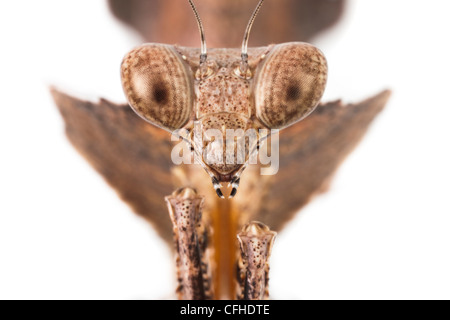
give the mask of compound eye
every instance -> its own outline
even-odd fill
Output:
[[[306,43],[295,42],[293,43],[287,43],[275,46],[257,70],[255,89],[255,97],[256,115],[269,129],[281,129],[291,125],[301,120],[310,114],[315,108],[319,102],[324,92],[327,78],[327,64],[324,56],[318,48]]]
[[[122,85],[127,99],[132,109],[141,117],[152,124],[167,130],[172,131],[182,128],[189,120],[193,109],[193,88],[192,84],[193,80],[192,73],[172,46],[157,44],[147,44],[136,48],[127,54],[122,62],[121,71]]]

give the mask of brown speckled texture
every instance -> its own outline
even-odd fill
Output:
[[[53,97],[66,123],[66,132],[70,140],[78,150],[136,212],[152,223],[160,235],[168,242],[172,242],[172,228],[164,200],[165,196],[172,193],[174,189],[185,186],[196,188],[205,197],[204,215],[215,210],[222,200],[216,198],[207,174],[197,166],[174,166],[170,158],[171,149],[170,136],[167,132],[152,126],[143,121],[126,104],[117,105],[105,100],[96,103],[80,100],[52,88]],[[260,176],[258,165],[250,166],[243,175],[240,187],[240,191],[232,201],[232,209],[239,213],[241,225],[253,220],[261,221],[275,231],[279,231],[315,195],[324,189],[339,166],[360,141],[376,117],[386,104],[391,94],[388,90],[360,103],[345,105],[339,101],[319,105],[314,113],[302,121],[280,132],[280,171],[274,176]]]
[[[371,98],[359,103],[346,105],[339,101],[319,105],[313,113],[302,121],[290,127],[280,131],[279,136],[280,149],[279,153],[280,167],[278,173],[272,176],[261,176],[258,170],[246,170],[242,176],[240,190],[235,198],[233,203],[237,212],[246,212],[248,220],[257,220],[264,223],[277,232],[305,205],[317,194],[326,190],[334,174],[341,164],[359,143],[376,117],[384,108],[390,97],[390,91],[384,91]],[[248,199],[260,199],[260,201],[248,201]]]
[[[241,276],[241,285],[238,292],[238,299],[247,300],[261,300],[269,298],[268,282],[269,276],[269,260],[276,234],[275,232],[271,231],[269,227],[259,222],[251,222],[243,227],[241,232],[237,236],[240,244],[241,254],[240,272]]]
[[[103,100],[96,103],[81,100],[52,89],[54,99],[65,121],[67,136],[78,150],[134,210],[152,224],[162,238],[171,243],[175,232],[180,298],[217,298],[234,294],[233,286],[226,283],[240,277],[242,285],[239,298],[256,299],[267,298],[268,262],[273,235],[260,233],[267,229],[258,223],[246,226],[239,235],[243,257],[240,273],[236,274],[234,255],[238,253],[236,233],[250,221],[257,220],[278,232],[315,194],[323,191],[339,166],[362,138],[372,122],[387,102],[390,93],[386,91],[358,104],[345,105],[338,101],[320,105],[308,118],[285,129],[280,134],[280,170],[276,176],[260,176],[259,165],[249,166],[242,177],[240,190],[234,200],[221,200],[216,197],[209,177],[199,165],[174,166],[170,159],[171,147],[169,131],[184,126],[190,129],[194,120],[201,120],[212,126],[265,127],[256,115],[269,126],[280,127],[291,124],[286,118],[298,120],[310,111],[292,112],[286,102],[296,105],[305,88],[278,79],[297,77],[289,74],[273,77],[280,61],[290,70],[300,64],[305,73],[320,75],[321,57],[315,53],[305,59],[288,62],[291,57],[288,51],[271,58],[269,52],[283,46],[249,49],[252,79],[235,78],[233,71],[239,60],[240,49],[209,49],[209,67],[217,73],[210,78],[196,79],[199,59],[199,49],[162,45],[147,45],[139,48],[126,58],[122,69],[126,95],[139,115],[159,128],[150,125],[141,119],[125,104],[119,105]],[[291,41],[306,41],[337,21],[342,12],[344,0],[278,0],[267,1],[253,28],[250,46]],[[182,11],[182,0],[109,0],[116,16],[134,27],[150,42],[177,43],[189,46],[200,46],[197,28],[186,0]],[[248,0],[198,1],[198,7],[205,24],[209,47],[239,47],[248,19],[257,1]],[[287,112],[273,113],[268,104],[287,105]],[[260,83],[258,109],[255,102],[257,80],[270,86],[268,91]],[[163,198],[174,190],[178,190],[167,198],[172,224]],[[214,168],[215,171],[229,171],[229,168]],[[197,188],[204,201],[191,188]],[[215,285],[223,287],[213,294]],[[313,95],[306,100],[315,101]]]
[[[357,104],[344,105],[338,101],[321,105],[306,119],[280,132],[280,170],[275,176],[260,176],[258,165],[250,166],[242,176],[240,191],[232,201],[226,200],[228,205],[224,207],[224,200],[218,199],[213,190],[208,175],[198,166],[174,166],[170,159],[171,148],[170,137],[166,131],[152,126],[141,119],[126,105],[116,105],[105,100],[93,103],[77,99],[52,89],[53,97],[66,123],[66,132],[70,140],[79,151],[134,210],[152,224],[158,232],[168,243],[172,243],[172,226],[163,198],[178,187],[189,186],[198,189],[200,194],[205,196],[203,216],[209,217],[213,212],[219,212],[224,218],[231,217],[230,212],[235,212],[238,227],[253,220],[261,221],[275,231],[280,231],[289,220],[318,193],[323,191],[339,166],[362,138],[372,122],[385,105],[390,95],[388,91],[383,92],[372,98]],[[215,278],[223,276],[219,273]]]
[[[220,67],[212,76],[200,82],[198,86],[198,98],[197,117],[200,118],[205,115],[212,113],[223,112],[231,112],[241,114],[250,118],[250,103],[249,99],[250,93],[250,82],[247,80],[241,79],[233,75],[228,67]]]
[[[208,56],[206,76],[199,76],[199,53],[198,49],[155,44],[146,44],[131,51],[124,59],[122,66],[122,80],[125,93],[130,104],[137,114],[152,124],[170,131],[184,127],[190,134],[190,143],[211,178],[226,182],[239,178],[250,156],[250,149],[246,148],[243,161],[238,160],[233,148],[226,148],[228,140],[220,144],[205,139],[206,143],[196,144],[192,138],[193,123],[201,124],[202,137],[207,138],[206,130],[214,129],[226,138],[226,130],[271,129],[281,129],[300,121],[315,109],[324,91],[327,74],[326,60],[320,51],[310,44],[297,42],[272,46],[249,49],[249,78],[243,78],[238,71],[241,60],[240,49],[211,49]]]
[[[326,60],[320,50],[313,46],[305,43],[288,43],[275,46],[258,70],[255,87],[255,100],[256,114],[259,120],[272,129],[281,129],[300,121],[312,112],[319,102],[324,92],[327,78],[327,65]]]
[[[178,54],[174,51],[172,46],[157,44],[147,44],[134,49],[128,53],[122,62],[121,73],[122,83],[126,97],[131,106],[136,113],[146,120],[157,126],[170,131],[181,128],[190,118],[193,107],[192,73],[190,71],[181,60]]]
[[[179,282],[179,286],[177,291],[179,299],[184,300],[202,300],[211,298],[211,279],[207,273],[207,266],[211,263],[205,260],[205,247],[202,242],[207,241],[206,225],[202,221],[202,210],[204,197],[197,195],[196,191],[190,188],[181,188],[165,198],[173,225],[174,238],[176,250],[177,270]]]

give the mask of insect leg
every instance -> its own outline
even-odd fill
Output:
[[[179,285],[177,291],[179,299],[186,300],[202,300],[211,298],[211,280],[209,275],[206,253],[208,235],[208,231],[202,222],[202,208],[205,197],[197,195],[196,191],[190,188],[183,188],[175,191],[172,195],[165,198],[173,225],[174,236],[177,259],[177,270]]]
[[[238,278],[240,282],[238,298],[245,300],[259,300],[268,299],[269,259],[276,233],[272,231],[265,225],[259,222],[252,222],[243,227],[242,231],[237,235],[240,245],[241,253],[241,257],[238,268]]]

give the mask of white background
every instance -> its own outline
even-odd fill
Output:
[[[344,19],[334,31],[323,35],[316,43],[326,54],[331,70],[324,100],[342,98],[347,102],[356,102],[389,87],[394,93],[387,108],[374,124],[364,141],[340,169],[329,193],[316,199],[277,237],[272,258],[271,292],[274,299],[419,299],[450,298],[450,269],[449,130],[450,107],[449,99],[450,51],[449,41],[450,19],[450,2],[445,0],[415,1],[397,0],[350,1]],[[148,225],[129,210],[103,180],[75,151],[64,136],[62,121],[48,93],[47,86],[52,84],[84,98],[104,97],[117,102],[124,102],[118,72],[122,56],[140,40],[111,17],[104,1],[48,1],[1,1],[0,10],[0,298],[43,299],[148,299],[173,297],[174,277],[172,258],[165,245]]]

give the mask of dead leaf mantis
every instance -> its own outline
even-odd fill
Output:
[[[321,105],[308,117],[320,99],[326,79],[326,62],[321,52],[309,44],[293,43],[246,49],[246,44],[255,13],[247,29],[241,49],[207,49],[204,32],[200,49],[149,43],[137,48],[125,57],[122,67],[122,77],[126,94],[131,106],[146,122],[137,117],[126,104],[118,106],[103,100],[97,105],[73,98],[53,90],[55,100],[66,122],[68,136],[72,142],[130,205],[156,227],[160,235],[168,241],[175,241],[179,284],[178,297],[184,299],[214,299],[225,298],[258,299],[267,298],[268,261],[274,237],[274,230],[278,231],[314,194],[324,189],[335,170],[364,134],[368,126],[387,101],[390,92],[385,92],[358,105],[344,107],[338,102]],[[196,122],[220,132],[225,128],[242,129],[255,128],[280,129],[280,170],[275,176],[260,176],[260,164],[246,167],[246,162],[226,164],[202,161],[212,151],[227,159],[226,143],[216,145],[206,138],[203,145],[196,144],[191,133]],[[200,161],[198,165],[174,166],[170,157],[173,146],[164,131],[172,132],[181,129],[179,136]],[[274,138],[268,135],[259,137],[246,147],[245,160],[260,147],[258,143]],[[222,199],[221,182],[229,182],[233,199]],[[91,141],[96,141],[96,148],[91,148]]]

